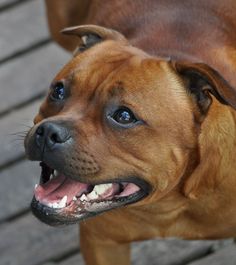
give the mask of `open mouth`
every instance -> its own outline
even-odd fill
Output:
[[[40,184],[35,186],[34,195],[31,206],[33,213],[42,221],[48,224],[54,225],[74,223],[102,212],[107,211],[122,206],[136,202],[148,195],[149,185],[143,180],[132,177],[128,178],[124,181],[121,180],[98,184],[83,183],[68,177],[54,169],[51,168],[43,162],[41,162],[42,171],[40,179]]]

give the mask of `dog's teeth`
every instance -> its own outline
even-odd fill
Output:
[[[88,201],[88,199],[86,195],[84,193],[80,198],[81,201]]]
[[[66,205],[67,199],[67,195],[65,195],[58,204],[58,208],[64,208]]]
[[[35,185],[34,189],[38,189],[36,188],[40,185],[36,184]]]
[[[110,184],[103,184],[97,185],[94,187],[94,191],[98,194],[96,195],[101,195],[108,189],[112,187],[112,186],[111,182]]]
[[[52,179],[58,176],[59,176],[59,172],[57,170],[53,170],[53,173],[51,174],[50,179]]]
[[[58,205],[57,202],[53,202],[55,203],[52,203],[52,208],[57,208]]]
[[[75,195],[73,198],[73,201],[76,201],[77,199]]]
[[[93,200],[99,198],[99,194],[100,195],[104,194],[106,190],[112,187],[112,186],[111,182],[110,184],[104,184],[96,185],[93,190],[93,191],[88,194],[87,197],[89,200]]]
[[[94,189],[93,190],[93,191],[88,194],[87,197],[89,200],[93,200],[98,198],[98,195]]]

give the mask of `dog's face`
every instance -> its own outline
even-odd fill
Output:
[[[198,163],[198,137],[202,121],[206,115],[211,103],[210,91],[223,102],[220,92],[213,86],[209,71],[200,71],[199,67],[177,65],[167,60],[154,58],[135,48],[130,46],[123,40],[112,40],[101,41],[97,34],[92,37],[92,42],[84,43],[83,47],[84,51],[78,51],[74,58],[64,67],[54,80],[35,120],[35,125],[29,132],[25,140],[26,153],[29,159],[41,161],[42,171],[40,183],[36,188],[32,205],[33,213],[43,221],[53,225],[64,223],[73,223],[102,212],[129,204],[140,206],[157,201],[174,189],[178,189],[180,184],[194,169]]]

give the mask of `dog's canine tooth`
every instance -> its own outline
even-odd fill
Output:
[[[81,201],[88,201],[88,199],[86,195],[84,193],[80,198]]]
[[[67,202],[67,197],[68,199],[67,195],[65,195],[58,204],[58,208],[64,208],[65,207]]]
[[[56,178],[59,174],[59,171],[55,170],[54,171],[54,175]]]
[[[36,184],[35,185],[34,189],[38,189],[36,188],[40,185]]]
[[[110,183],[108,184],[103,184],[97,185],[94,187],[94,191],[98,194],[96,195],[101,195],[108,189],[112,187],[112,184]]]

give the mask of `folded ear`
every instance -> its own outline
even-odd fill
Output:
[[[176,71],[183,79],[186,84],[187,88],[194,97],[199,107],[201,112],[206,113],[212,101],[211,94],[219,101],[223,104],[231,105],[232,107],[236,109],[236,93],[227,81],[215,70],[209,66],[205,64],[201,63],[174,62],[173,61],[173,66]]]
[[[80,39],[78,43],[78,47],[77,52],[80,52],[85,50],[95,45],[100,42],[107,40],[112,40],[119,41],[124,43],[128,43],[128,42],[124,36],[120,33],[114,30],[99,26],[95,25],[80,25],[82,26],[78,26],[66,28],[61,31],[63,34],[70,35],[74,35],[79,37]]]

